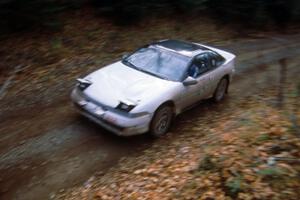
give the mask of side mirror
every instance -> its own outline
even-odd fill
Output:
[[[183,81],[183,85],[185,86],[194,85],[198,83],[197,80],[190,76],[188,77]]]
[[[122,57],[122,59],[126,59],[129,55],[130,54],[125,53]]]

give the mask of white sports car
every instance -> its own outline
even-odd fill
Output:
[[[148,132],[155,136],[160,136],[164,134],[169,130],[173,117],[194,105],[202,99],[211,98],[217,102],[221,101],[227,92],[234,72],[234,67],[235,55],[218,49],[200,44],[174,40],[164,40],[144,46],[133,53],[123,57],[123,59],[98,70],[88,75],[82,79],[77,79],[78,82],[71,95],[72,100],[82,114],[107,129],[119,135],[125,136],[144,133]]]

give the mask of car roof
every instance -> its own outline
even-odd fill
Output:
[[[174,51],[180,54],[191,57],[204,51],[209,50],[207,48],[195,43],[178,40],[168,39],[169,40],[164,40],[151,44],[168,50]]]

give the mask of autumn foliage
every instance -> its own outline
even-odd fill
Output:
[[[198,124],[191,128],[176,130],[180,135],[173,140],[169,140],[174,136],[171,132],[168,137],[160,140],[150,149],[145,151],[143,156],[135,158],[129,158],[120,162],[118,166],[105,175],[101,173],[87,181],[84,187],[77,188],[60,195],[59,199],[180,199],[223,200],[238,199],[242,200],[259,199],[290,199],[297,200],[300,195],[299,189],[300,185],[299,177],[300,167],[300,139],[286,114],[270,104],[268,100],[250,97],[235,106],[233,110],[229,109],[222,113],[218,113],[211,119],[204,123],[200,120],[192,123]],[[289,99],[289,105],[287,109],[297,106],[297,96],[291,95]],[[271,90],[267,93],[271,95],[277,92]],[[296,91],[294,85],[290,91]]]

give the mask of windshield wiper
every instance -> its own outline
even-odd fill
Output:
[[[145,70],[141,68],[137,68],[137,70],[144,72],[157,77],[165,80],[169,80],[170,79],[166,77],[159,74],[154,73],[150,71]]]
[[[125,64],[139,71],[149,74],[162,79],[166,80],[170,80],[169,78],[158,74],[156,74],[150,71],[148,71],[144,69],[137,67],[127,60],[125,59],[121,61],[124,63],[122,64]]]
[[[137,67],[127,60],[125,59],[121,61],[123,62],[122,63],[126,65],[135,69],[139,69]]]

